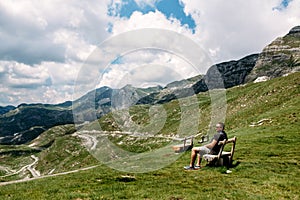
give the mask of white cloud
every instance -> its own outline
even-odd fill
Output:
[[[0,7],[1,19],[0,17],[1,31],[0,38],[1,42],[0,51],[0,59],[7,60],[13,60],[30,65],[39,63],[45,61],[63,62],[73,56],[81,59],[87,56],[81,53],[78,55],[73,52],[84,51],[86,46],[97,45],[110,35],[106,31],[110,19],[107,15],[107,6],[110,0],[84,2],[79,0],[69,1],[58,0],[54,1],[46,0],[44,1],[32,0],[17,1],[2,1]],[[57,42],[60,36],[64,41]]]
[[[41,64],[44,67],[48,69],[48,73],[51,78],[52,82],[52,84],[56,86],[56,87],[60,86],[69,85],[73,85],[77,75],[82,64],[74,62],[72,63],[59,63],[49,62],[45,62]]]
[[[4,82],[7,86],[17,88],[35,88],[40,86],[41,85],[46,85],[50,77],[49,77],[47,69],[41,66],[36,66],[32,67],[21,63],[5,61],[0,61],[0,63],[2,70],[2,75],[1,77],[2,81],[2,85]]]
[[[129,39],[122,37],[114,43],[109,46],[110,51],[117,47],[119,52],[126,52],[126,48],[122,51],[121,49],[126,46],[132,46],[133,50],[136,46],[138,49],[126,53],[122,58],[122,63],[117,65],[112,65],[112,69],[103,75],[101,82],[98,86],[102,86],[107,85],[113,87],[121,87],[127,84],[131,84],[138,87],[158,84],[165,85],[172,81],[184,79],[193,76],[198,75],[200,69],[196,69],[181,56],[188,53],[190,57],[194,56],[197,60],[201,60],[201,52],[190,52],[194,49],[187,43],[185,44],[182,37],[185,37],[184,40],[190,40],[195,39],[191,30],[186,26],[181,26],[181,22],[174,18],[168,20],[165,15],[159,11],[151,12],[145,14],[135,11],[129,19],[123,18],[116,18],[112,29],[113,37],[118,38],[120,34],[128,32]],[[153,28],[173,31],[180,34],[181,37],[172,36],[172,38],[161,35],[157,35],[153,41],[146,41],[153,38],[154,31],[141,31],[141,36],[134,33],[130,34],[130,31],[135,30],[141,30],[145,28]],[[202,68],[200,73],[204,73],[211,63],[204,66],[197,66]],[[147,49],[147,45],[152,46],[159,46],[159,49]],[[141,76],[140,72],[143,67],[145,71],[144,76]],[[139,49],[140,44],[145,44],[144,49]],[[171,53],[175,48],[177,51],[178,55]],[[160,81],[156,78],[160,76]],[[155,70],[151,70],[152,66]]]
[[[86,2],[78,0],[70,1],[57,0],[53,1],[23,0],[25,1],[1,1],[0,6],[0,24],[1,28],[0,33],[0,64],[1,94],[0,105],[36,102],[58,103],[64,100],[69,100],[72,95],[77,74],[82,65],[97,45],[110,35],[105,31],[110,20],[107,14],[107,6],[111,0],[106,0],[100,1],[94,0]]]
[[[6,70],[6,69],[2,63],[0,66],[0,76],[1,74],[2,72],[3,74]]]
[[[42,90],[44,91],[42,97],[43,103],[52,102],[59,103],[63,102],[67,100],[73,100],[73,85],[63,85],[59,87],[43,87]]]
[[[57,103],[72,99],[75,79],[81,65],[76,63],[62,64],[48,62],[42,63],[39,65],[31,66],[13,61],[0,61],[0,76],[1,80],[0,87],[1,88],[0,103],[5,105],[7,104],[26,103]]]
[[[181,25],[180,21],[174,18],[170,20],[168,20],[164,14],[159,11],[156,10],[155,12],[150,12],[146,14],[142,14],[142,13],[137,11],[133,12],[133,13],[129,19],[123,18],[115,18],[112,31],[113,35],[116,35],[121,33],[124,32],[137,29],[150,28],[158,28],[170,30],[175,31],[179,33],[190,35],[192,34],[192,31],[185,26],[181,26]]]
[[[286,34],[292,27],[300,24],[300,0],[293,0],[286,9],[280,11],[272,9],[279,5],[281,1],[279,0],[267,0],[263,1],[259,0],[246,1],[242,0],[228,1],[220,1],[214,0],[210,1],[200,0],[182,0],[186,6],[184,11],[191,14],[195,20],[197,25],[195,36],[200,39],[202,45],[207,49],[213,53],[211,55],[216,62],[234,59],[238,59],[252,53],[259,53],[263,48],[277,37]]]
[[[124,2],[117,0],[112,5],[110,0],[99,0],[84,1],[78,0],[68,1],[58,0],[52,1],[48,0],[42,1],[36,0],[8,1],[0,0],[0,43],[0,92],[0,105],[36,102],[56,103],[71,99],[74,81],[78,86],[83,86],[82,94],[93,88],[97,83],[101,85],[117,86],[118,80],[126,80],[133,85],[140,86],[150,85],[155,83],[164,84],[176,79],[186,78],[195,75],[195,71],[188,62],[180,57],[180,51],[176,46],[182,47],[191,60],[201,59],[201,55],[192,52],[193,49],[179,41],[157,36],[153,43],[142,41],[150,38],[149,35],[134,35],[135,41],[131,44],[123,38],[106,43],[106,39],[110,36],[117,38],[119,34],[134,30],[146,28],[155,28],[174,31],[196,42],[211,58],[215,62],[241,58],[251,53],[258,53],[269,43],[279,36],[283,36],[294,26],[300,24],[300,0],[292,0],[287,8],[280,10],[272,9],[280,4],[281,0],[253,0],[249,1],[239,0],[227,1],[207,0],[181,0],[185,6],[185,14],[191,14],[196,24],[195,32],[184,26],[175,18],[167,18],[160,10],[144,14],[135,11],[129,18],[119,18],[118,15],[108,16],[108,6],[121,6]],[[168,49],[178,49],[177,56],[169,52],[134,51],[123,56],[123,61],[114,65],[103,75],[101,84],[97,82],[107,64],[115,58],[96,48],[100,44],[106,44],[104,51],[121,52],[139,46],[138,44],[156,45]],[[154,6],[158,0],[134,0],[140,6]],[[201,69],[203,74],[209,65],[210,61],[205,61]],[[107,32],[108,24],[111,24],[111,32]],[[76,79],[79,71],[80,78]]]
[[[110,86],[114,88],[120,88],[126,85],[126,84],[130,84],[136,87],[141,87],[154,86],[159,85],[164,86],[172,81],[185,79],[193,76],[198,75],[198,71],[189,63],[181,57],[173,53],[158,49],[138,49],[138,50],[130,52],[124,55],[119,59],[121,63],[113,64],[108,67],[102,78],[99,83],[98,87],[103,86]]]
[[[68,30],[66,29],[61,29],[54,32],[54,37],[53,39],[54,43],[61,44],[66,48],[65,54],[65,58],[68,62],[70,60],[77,61],[81,61],[81,62],[85,61],[92,52],[96,47],[96,45],[89,44],[81,38],[77,32]]]

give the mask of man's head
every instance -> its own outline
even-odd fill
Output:
[[[224,123],[220,122],[216,124],[216,127],[217,131],[223,131],[225,127]]]

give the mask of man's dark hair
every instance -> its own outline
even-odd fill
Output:
[[[225,128],[225,124],[222,122],[217,122],[219,123],[217,124],[222,126],[222,130],[226,129]]]

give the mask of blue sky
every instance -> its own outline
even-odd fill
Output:
[[[0,106],[9,105],[17,105],[23,103],[58,103],[73,99],[74,83],[92,87],[92,80],[97,79],[98,73],[106,70],[103,66],[96,71],[86,75],[87,79],[76,83],[78,75],[84,62],[99,68],[99,61],[97,57],[89,58],[100,43],[123,33],[145,28],[165,29],[179,33],[196,42],[207,52],[214,63],[239,59],[252,53],[257,53],[276,38],[285,35],[294,25],[300,25],[300,0],[253,0],[249,1],[241,0],[104,0],[83,1],[79,0],[66,1],[58,0],[54,2],[49,0],[41,1],[37,0],[15,1],[0,0]],[[184,69],[184,62],[162,53],[158,55],[149,51],[136,51],[136,52],[110,61],[117,67],[107,71],[103,85],[114,87],[116,82],[115,77],[132,72],[140,76],[136,86],[151,79],[151,75],[157,82],[161,77],[161,83],[166,84],[177,79],[179,73],[183,77],[188,77],[192,75],[190,71]],[[150,67],[147,76],[142,77],[136,66],[161,66],[172,63],[172,68],[159,70],[159,67],[152,71]],[[176,45],[166,43],[165,46]],[[121,40],[119,45],[123,45]]]
[[[273,8],[278,10],[282,10],[286,8],[287,8],[287,7],[292,0],[282,0],[282,2],[280,3],[281,4]]]
[[[283,0],[281,4],[282,6],[287,7],[289,3],[290,2],[293,0]]]
[[[169,19],[175,18],[175,19],[179,20],[182,26],[187,26],[195,34],[196,23],[191,14],[186,14],[184,11],[185,4],[180,0],[157,0],[151,3],[144,2],[139,5],[135,0],[124,0],[121,2],[116,2],[112,1],[108,7],[108,11],[107,12],[109,16],[111,16],[129,19],[134,12],[139,12],[143,14],[146,14],[150,12],[155,12],[156,10],[162,13]],[[284,0],[279,4],[272,9],[282,10],[286,8],[292,0]],[[111,31],[113,27],[112,22],[107,25],[109,26],[108,30]]]
[[[121,2],[123,3],[114,3],[112,2],[111,4],[108,8],[108,15],[113,16],[117,16],[123,18],[130,18],[134,11],[135,12],[141,12],[142,14],[146,14],[150,12],[160,11],[162,13],[169,19],[175,18],[181,22],[181,25],[185,25],[189,27],[192,31],[193,32],[195,32],[195,29],[196,25],[194,20],[190,14],[188,14],[184,13],[184,4],[179,0],[162,0],[156,1],[153,5],[147,4],[138,5],[135,0],[125,0]]]

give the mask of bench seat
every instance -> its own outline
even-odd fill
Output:
[[[222,145],[218,154],[217,155],[207,154],[203,155],[203,159],[204,159],[207,161],[209,165],[213,165],[217,166],[219,165],[223,166],[225,165],[228,167],[232,165],[232,163],[235,147],[236,141],[237,139],[235,135],[234,137],[227,140],[220,141],[218,145]],[[225,146],[226,145],[230,143],[232,143],[231,150],[230,152],[226,151],[223,151],[223,150]]]

